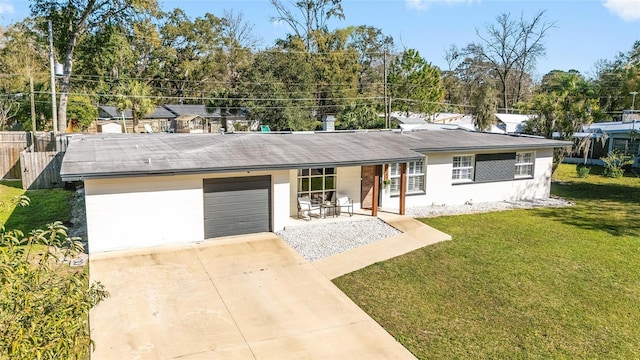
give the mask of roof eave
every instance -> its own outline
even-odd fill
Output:
[[[255,165],[218,168],[199,168],[177,169],[143,170],[102,173],[62,173],[60,174],[63,181],[81,181],[87,179],[112,178],[150,176],[168,176],[198,174],[209,174],[232,173],[258,171],[266,171],[287,170],[305,168],[341,167],[375,165],[411,161],[416,161],[424,158],[420,153],[414,156],[407,156],[399,158],[395,158],[375,159],[360,161],[322,162],[315,162],[291,164]]]
[[[558,141],[557,143],[551,144],[520,144],[496,146],[495,145],[477,146],[444,147],[438,148],[416,148],[411,150],[423,153],[440,153],[447,152],[487,150],[505,150],[528,149],[553,148],[560,148],[573,145],[573,143],[566,141]]]

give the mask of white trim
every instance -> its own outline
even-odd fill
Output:
[[[406,171],[405,171],[407,178],[407,195],[416,194],[421,194],[425,193],[426,177],[426,162],[424,157],[422,160],[416,161],[406,162]],[[391,182],[389,189],[391,196],[398,196],[400,192],[399,180],[401,176],[400,171],[400,163],[393,163],[389,165],[389,179]],[[421,178],[422,186],[418,189],[410,190],[410,179]],[[416,163],[421,163],[422,172],[411,172],[411,165]],[[397,191],[392,189],[397,188]]]
[[[452,169],[451,178],[453,183],[466,183],[473,182],[475,178],[475,154],[461,154],[452,156]],[[471,165],[463,166],[456,166],[456,158],[460,158],[460,163],[462,163],[462,157],[469,157]],[[469,177],[454,176],[456,170],[470,170]]]
[[[528,178],[532,178],[534,174],[533,174],[535,166],[535,159],[536,155],[535,151],[523,151],[516,153],[516,158],[515,173],[514,178],[517,179]],[[530,161],[518,162],[521,160],[520,157],[526,154],[530,154]],[[527,173],[519,173],[519,169],[523,168],[527,168],[528,169]]]

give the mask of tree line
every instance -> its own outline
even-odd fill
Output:
[[[631,106],[630,92],[640,89],[640,40],[627,53],[613,54],[613,60],[603,60],[595,64],[596,72],[589,77],[574,70],[554,70],[537,81],[533,75],[536,63],[546,52],[545,41],[552,33],[555,25],[542,10],[530,18],[499,14],[493,23],[483,25],[476,30],[477,41],[461,47],[453,45],[442,55],[448,64],[446,69],[437,68],[415,49],[399,47],[393,38],[374,26],[366,25],[329,28],[330,20],[346,19],[340,0],[305,0],[293,2],[270,0],[274,11],[273,19],[289,25],[290,33],[268,45],[253,32],[253,26],[241,13],[230,11],[191,18],[181,9],[162,10],[155,0],[73,1],[32,0],[30,17],[0,30],[0,128],[33,129],[33,112],[37,130],[53,129],[49,67],[48,22],[52,22],[54,50],[57,61],[63,64],[63,72],[56,81],[58,97],[58,130],[63,131],[71,124],[81,129],[97,117],[96,105],[112,105],[131,110],[135,121],[158,105],[173,103],[201,104],[258,119],[275,130],[316,130],[323,115],[336,115],[338,128],[345,129],[387,127],[387,120],[379,115],[391,112],[430,114],[441,112],[459,112],[473,115],[479,130],[487,129],[495,122],[494,113],[515,111],[539,114],[538,120],[530,124],[528,132],[548,136],[553,133],[570,134],[584,124],[608,119]]]

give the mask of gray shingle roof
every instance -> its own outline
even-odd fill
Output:
[[[571,145],[571,143],[537,138],[478,133],[456,130],[440,131],[420,131],[403,133],[394,131],[316,133],[258,133],[212,134],[112,134],[80,135],[72,137],[62,165],[61,176],[66,181],[96,177],[113,177],[158,174],[228,172],[359,165],[403,162],[421,159],[424,153],[450,151],[466,151],[491,149],[500,150],[531,148],[547,148]]]
[[[165,105],[165,108],[177,116],[184,115],[199,115],[206,118],[211,117],[221,117],[220,109],[212,109],[208,108],[204,105]]]
[[[172,112],[161,106],[156,106],[154,110],[151,114],[144,116],[144,118],[151,119],[171,119],[177,117]],[[112,118],[121,119],[122,113],[114,106],[103,105],[98,107],[102,117],[103,116]],[[132,118],[131,110],[125,110],[124,113],[126,119]]]

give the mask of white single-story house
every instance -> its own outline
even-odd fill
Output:
[[[306,197],[322,201],[338,194],[350,197],[356,210],[369,208],[374,216],[379,208],[403,213],[407,207],[441,204],[463,204],[468,201],[479,202],[545,198],[550,194],[553,148],[572,145],[567,142],[532,137],[491,134],[456,130],[400,132],[385,130],[356,132],[254,133],[219,134],[128,134],[73,135],[62,164],[61,174],[63,181],[84,181],[89,247],[90,253],[163,245],[191,243],[222,236],[267,231],[278,231],[289,225],[297,214],[297,198]]]

